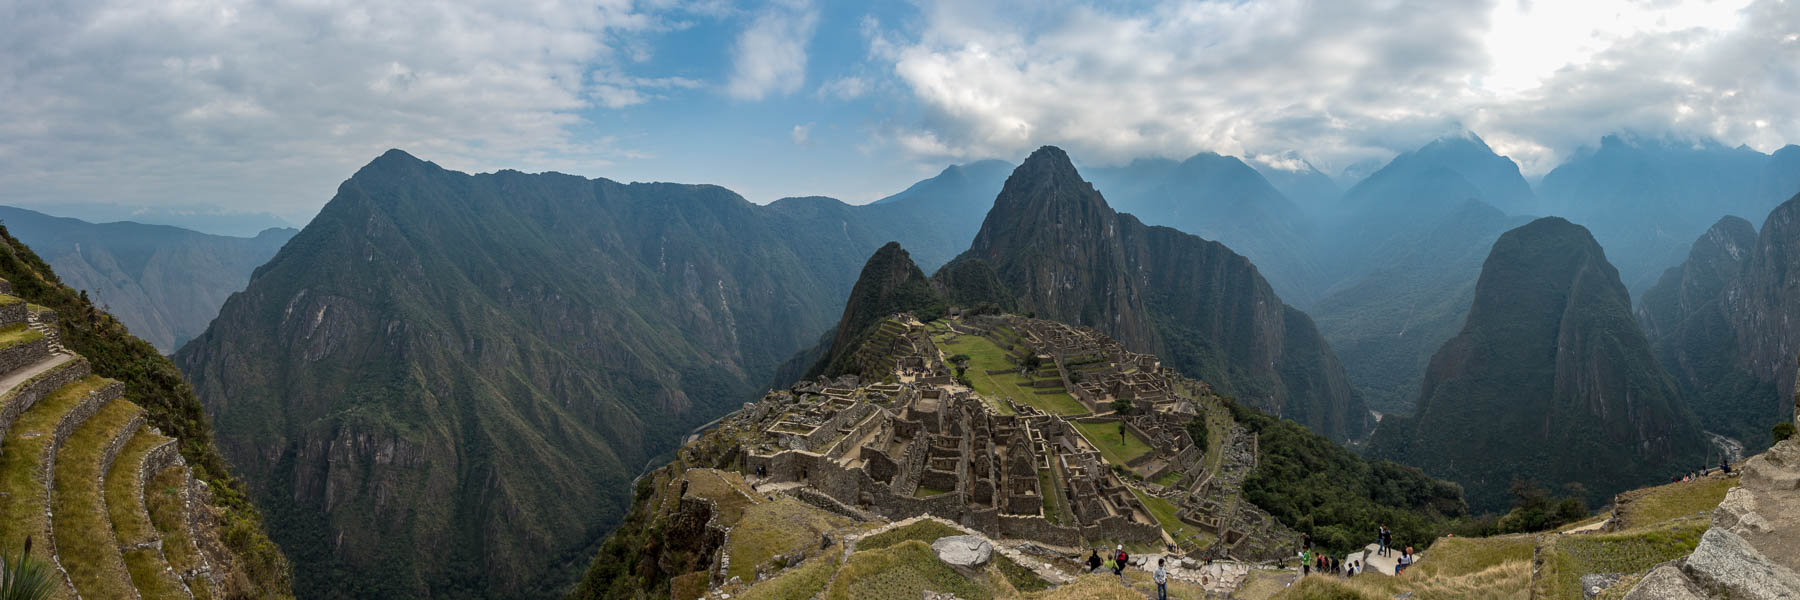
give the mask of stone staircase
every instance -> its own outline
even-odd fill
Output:
[[[34,557],[54,566],[63,583],[54,598],[205,599],[220,597],[220,587],[191,533],[196,505],[193,479],[177,450],[177,443],[147,423],[145,410],[127,398],[122,383],[93,375],[88,361],[67,351],[60,343],[54,312],[38,309],[6,310],[24,302],[10,295],[0,294],[0,329],[31,341],[0,346],[0,547],[16,553],[29,535]],[[18,324],[27,323],[39,336],[19,335]],[[11,286],[0,279],[0,292],[10,291]]]

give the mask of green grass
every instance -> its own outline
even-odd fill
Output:
[[[858,542],[856,547],[858,551],[884,548],[907,541],[919,541],[929,544],[942,537],[963,535],[962,531],[934,520],[922,520],[909,525],[893,529],[864,538]]]
[[[1065,391],[1054,394],[1036,394],[1046,389],[1030,387],[1032,378],[1013,373],[989,375],[985,371],[1018,368],[1008,357],[1008,352],[988,338],[972,335],[962,335],[946,340],[938,338],[937,343],[946,355],[967,354],[970,358],[966,375],[978,394],[1005,414],[1011,413],[1000,399],[1007,398],[1036,408],[1050,414],[1067,415],[1087,414],[1087,409]]]
[[[43,338],[43,334],[30,328],[23,322],[0,328],[0,348],[6,348],[21,344],[32,342]]]
[[[1723,499],[1727,491],[1739,481],[1737,477],[1717,479],[1708,478],[1693,482],[1673,483],[1661,486],[1633,491],[1626,494],[1629,500],[1619,513],[1625,530],[1654,525],[1716,508]]]
[[[49,491],[46,485],[38,476],[44,463],[44,451],[50,442],[56,425],[88,393],[107,385],[108,380],[99,377],[89,376],[57,390],[21,414],[12,425],[4,442],[0,442],[0,491],[8,501],[0,505],[0,547],[20,548],[26,535],[34,535],[41,540],[48,524],[44,520],[43,501]],[[34,546],[34,555],[48,561],[45,545]]]
[[[834,545],[819,556],[811,557],[799,567],[788,569],[769,579],[758,583],[740,596],[744,600],[806,600],[815,597],[824,590],[837,570],[841,547]]]
[[[0,294],[0,306],[5,306],[15,304],[23,301],[23,299],[15,296]]]
[[[1049,582],[1043,579],[1031,570],[1026,568],[1004,555],[996,553],[993,560],[994,567],[1017,591],[1026,593],[1042,591],[1051,587]]]
[[[951,492],[948,490],[942,490],[921,486],[916,489],[915,497],[922,498],[929,498],[945,494]]]
[[[108,516],[120,547],[124,548],[154,539],[156,535],[143,504],[143,488],[138,485],[137,472],[148,451],[170,439],[151,432],[147,429],[140,429],[121,450],[111,469],[107,473],[103,490]],[[187,597],[178,584],[165,569],[167,564],[160,553],[153,549],[125,551],[124,559],[132,580],[146,600]]]
[[[1109,463],[1121,466],[1149,452],[1149,446],[1128,429],[1121,430],[1121,425],[1117,422],[1086,423],[1076,422],[1071,424],[1085,436],[1090,443],[1094,444],[1102,455]]]
[[[1169,470],[1169,471],[1149,481],[1165,487],[1173,486],[1181,480],[1183,473],[1177,470]]]
[[[777,555],[801,550],[809,556],[819,553],[821,533],[852,525],[848,518],[824,511],[790,498],[785,498],[772,502],[767,502],[748,507],[732,531],[728,552],[731,558],[728,576],[739,576],[745,581],[754,581],[757,568]]]
[[[1203,546],[1208,545],[1216,539],[1216,535],[1181,521],[1176,515],[1178,509],[1168,501],[1132,488],[1132,492],[1156,521],[1173,537],[1181,541],[1191,540]]]
[[[1581,575],[1589,573],[1633,573],[1648,570],[1656,565],[1691,553],[1709,526],[1709,519],[1696,518],[1679,520],[1624,533],[1565,536],[1556,539],[1552,547],[1550,566],[1553,577],[1540,577],[1540,585],[1551,584],[1555,588],[1543,591],[1542,597],[1578,600],[1584,597],[1580,580]]]
[[[188,531],[183,514],[181,491],[186,484],[186,474],[181,466],[168,466],[157,472],[146,482],[145,499],[151,523],[163,540],[163,552],[169,566],[179,573],[188,571],[201,564],[197,548]],[[208,587],[197,577],[185,581],[197,599],[210,598]]]
[[[910,540],[885,548],[859,551],[853,554],[829,584],[824,597],[830,600],[917,600],[926,591],[948,592],[963,600],[989,600],[995,596],[991,587],[978,579],[965,576],[938,559],[930,546],[920,541]]]
[[[754,494],[746,494],[748,485],[743,485],[741,474],[710,469],[689,469],[682,474],[688,485],[686,495],[713,500],[716,505],[721,523],[727,525],[737,523],[742,517],[747,509],[757,503],[758,496]],[[672,484],[679,487],[680,482]]]
[[[101,472],[100,466],[105,448],[142,409],[125,400],[116,400],[106,405],[73,432],[59,451],[54,472],[55,504],[53,519],[58,556],[71,581],[83,596],[101,598],[123,598],[132,594],[131,579],[112,532],[99,483]]]
[[[1046,519],[1053,525],[1060,525],[1064,523],[1074,523],[1074,518],[1066,503],[1061,487],[1056,480],[1054,471],[1047,469],[1039,469],[1038,476],[1044,503],[1043,510]]]

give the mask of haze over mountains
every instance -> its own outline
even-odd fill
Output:
[[[268,260],[298,229],[266,229],[252,237],[231,237],[205,234],[169,226],[122,222],[98,224],[0,205],[0,221],[11,227],[18,237],[45,258],[67,285],[87,292],[93,300],[126,324],[133,334],[150,342],[160,351],[168,354],[206,329],[229,294],[242,290],[253,270]]]

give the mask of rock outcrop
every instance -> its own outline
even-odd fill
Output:
[[[969,535],[941,537],[931,544],[939,559],[950,565],[962,568],[973,569],[981,567],[991,561],[994,551],[993,545],[981,537]]]
[[[1732,598],[1754,600],[1800,599],[1800,531],[1800,440],[1790,439],[1747,461],[1738,486],[1731,489],[1712,517],[1712,523],[1691,555],[1655,569],[1633,588],[1626,600],[1678,598]]]

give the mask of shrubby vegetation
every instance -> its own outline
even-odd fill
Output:
[[[1294,422],[1267,415],[1228,398],[1225,402],[1235,420],[1259,436],[1260,455],[1258,466],[1244,483],[1245,498],[1273,514],[1279,521],[1308,536],[1314,545],[1338,553],[1358,550],[1375,541],[1378,528],[1384,524],[1392,531],[1395,544],[1422,547],[1451,530],[1468,512],[1459,485],[1430,478],[1420,470],[1388,461],[1369,461]]]

